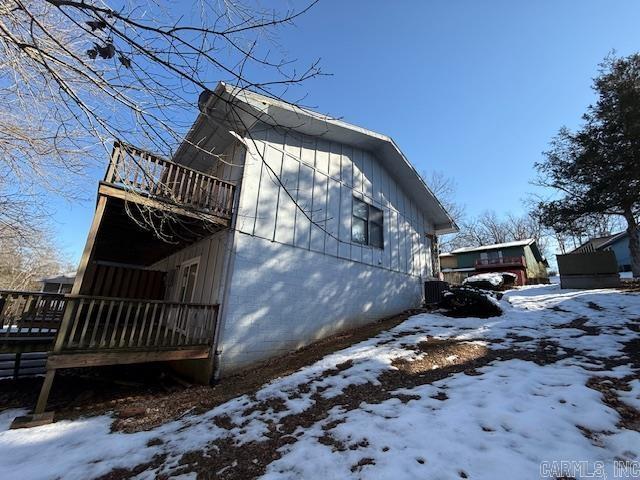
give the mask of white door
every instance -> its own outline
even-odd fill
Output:
[[[184,263],[180,266],[177,287],[177,297],[176,301],[182,303],[189,303],[193,302],[194,292],[197,276],[198,265],[199,257]],[[168,322],[171,329],[181,335],[188,335],[188,329],[193,327],[191,320],[191,312],[189,308],[183,305],[174,305],[170,314]]]
[[[197,274],[199,259],[194,259],[182,264],[180,268],[180,273],[178,287],[178,296],[177,301],[184,303],[189,303],[193,301],[193,298]]]

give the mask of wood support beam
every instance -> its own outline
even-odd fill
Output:
[[[98,231],[104,214],[107,198],[102,196],[99,196],[97,205],[82,256],[79,264],[74,283],[71,293],[76,295],[80,293],[83,285],[83,282],[87,269],[89,265]]]
[[[176,350],[156,351],[124,351],[102,352],[53,354],[49,356],[47,363],[47,369],[71,368],[141,363],[195,359],[207,359],[210,355],[210,346],[204,346],[202,347],[195,347]]]
[[[192,211],[166,201],[158,200],[141,194],[129,192],[122,188],[101,182],[99,188],[98,192],[100,196],[116,198],[129,202],[136,203],[152,209],[156,209],[198,220],[209,222],[224,227],[230,226],[230,219],[212,214]]]

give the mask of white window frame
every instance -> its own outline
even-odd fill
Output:
[[[356,195],[352,195],[351,222],[351,243],[378,249],[380,250],[384,250],[384,239],[385,235],[384,228],[384,210],[368,202]],[[355,239],[353,235],[353,224],[354,218],[364,222],[365,226],[365,241],[361,242]],[[382,245],[374,245],[371,240],[371,224],[374,224],[380,227],[381,231],[381,237]],[[354,215],[353,212],[356,200],[367,206],[367,219]],[[381,217],[381,222],[375,222],[371,219],[372,215],[372,209],[380,213]]]

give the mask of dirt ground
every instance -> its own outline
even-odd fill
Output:
[[[374,336],[401,323],[409,317],[424,310],[411,310],[398,315],[324,339],[274,361],[270,361],[233,376],[223,379],[214,385],[190,385],[161,364],[149,364],[63,370],[56,374],[47,409],[55,411],[56,420],[76,418],[114,412],[113,430],[129,432],[147,430],[186,414],[206,411],[234,397],[251,392],[272,379],[289,374],[306,365],[313,363],[328,354]],[[42,377],[29,377],[16,380],[0,380],[0,411],[10,408],[22,408],[35,405],[42,382]]]

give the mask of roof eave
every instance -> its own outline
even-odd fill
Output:
[[[452,220],[450,224],[439,224],[435,226],[435,233],[439,235],[442,235],[456,233],[460,230],[457,224],[453,221]]]

